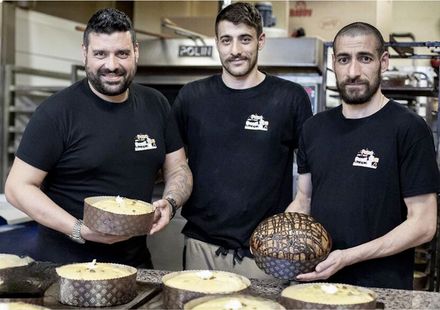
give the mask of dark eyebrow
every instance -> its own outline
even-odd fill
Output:
[[[369,52],[360,52],[356,55],[361,56],[368,56],[374,58],[374,54]]]
[[[219,39],[230,38],[232,37],[229,35],[223,35],[219,37],[221,38]]]

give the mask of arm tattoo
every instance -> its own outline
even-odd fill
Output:
[[[178,206],[182,206],[188,199],[191,193],[192,189],[193,181],[192,174],[187,163],[186,162],[171,171],[164,170],[165,190],[164,188],[163,197],[172,197],[176,202]]]

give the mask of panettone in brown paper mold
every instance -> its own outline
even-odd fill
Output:
[[[194,299],[188,302],[184,306],[184,310],[196,310],[219,309],[242,309],[265,310],[286,310],[283,306],[275,301],[268,299],[260,297],[250,295],[240,294],[232,294],[234,295],[214,296],[206,296]]]
[[[343,284],[321,283],[308,283],[304,284],[293,285],[286,288],[282,291],[279,302],[289,309],[375,309],[376,305],[377,296],[374,291],[362,287]]]
[[[293,280],[299,274],[313,271],[317,264],[325,259],[330,252],[332,243],[330,236],[323,226],[310,216],[305,214],[293,212],[285,212],[273,216],[266,219],[259,224],[254,231],[251,237],[250,242],[251,251],[254,255],[257,266],[268,274],[280,279]]]
[[[250,287],[250,282],[247,278],[237,274],[221,271],[195,270],[189,270],[185,271],[175,272],[166,275],[162,278],[163,288],[163,304],[166,309],[182,309],[185,303],[193,299],[209,295],[220,295],[236,293],[243,293]]]
[[[137,269],[133,267],[129,266],[111,263],[97,263],[94,261],[90,263],[81,263],[65,265],[57,268],[56,270],[60,278],[59,301],[63,304],[80,307],[94,307],[113,306],[128,303],[136,296],[136,283]]]
[[[117,196],[95,196],[84,199],[84,224],[92,230],[113,235],[131,236],[146,235],[152,225],[154,217],[154,208],[152,204],[139,200],[130,199]]]
[[[55,270],[56,264],[48,262],[38,262],[29,257],[22,257],[11,254],[0,254],[0,301],[7,302],[20,301],[35,304],[42,304],[45,290],[58,279]]]
[[[3,310],[50,310],[50,309],[45,307],[33,304],[22,302],[4,302],[0,301],[0,309]]]

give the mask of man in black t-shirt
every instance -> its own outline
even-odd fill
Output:
[[[333,42],[333,63],[337,84],[342,100],[342,105],[328,111],[319,113],[304,124],[298,152],[298,169],[299,175],[297,196],[286,211],[296,211],[310,214],[327,229],[333,239],[333,250],[325,260],[316,266],[315,271],[297,276],[300,281],[324,280],[373,287],[412,289],[414,254],[413,248],[432,239],[436,230],[437,208],[437,194],[439,187],[439,176],[432,133],[423,119],[396,102],[385,97],[380,89],[381,73],[387,70],[389,59],[382,36],[376,28],[366,23],[357,22],[340,29]]]
[[[222,65],[222,74],[190,83],[181,89],[173,107],[183,140],[187,146],[189,165],[194,175],[194,189],[190,198],[183,208],[181,213],[188,220],[182,232],[186,235],[185,269],[216,269],[230,271],[254,278],[270,278],[257,267],[249,250],[249,239],[256,226],[264,219],[276,213],[283,212],[292,199],[293,150],[297,148],[299,133],[304,120],[312,115],[310,102],[307,93],[300,85],[258,71],[257,62],[258,54],[265,42],[265,36],[262,30],[260,15],[253,5],[244,3],[233,3],[220,12],[216,21],[216,42]]]
[[[35,259],[63,263],[81,262],[94,260],[126,264],[138,267],[152,267],[145,236],[120,236],[99,233],[88,228],[82,222],[84,197],[115,195],[151,202],[154,183],[158,170],[162,169],[165,182],[163,198],[154,202],[155,218],[152,228],[144,233],[155,233],[168,224],[176,208],[184,203],[191,192],[192,176],[187,164],[182,142],[168,103],[163,95],[152,89],[131,83],[135,75],[139,52],[138,45],[130,19],[123,13],[114,9],[102,9],[95,13],[89,21],[83,37],[83,54],[87,78],[50,97],[38,107],[26,128],[5,186],[6,197],[11,204],[23,211],[40,224],[35,240],[29,243],[27,254]]]

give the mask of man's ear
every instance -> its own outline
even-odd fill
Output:
[[[264,32],[262,33],[261,33],[258,39],[258,50],[262,50],[265,44],[266,36]]]
[[[389,54],[386,50],[382,55],[380,59],[381,71],[382,73],[388,70],[389,64]]]
[[[87,48],[83,43],[82,45],[82,51],[83,59],[83,63],[85,66],[87,55]]]

